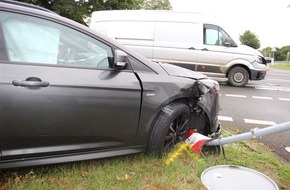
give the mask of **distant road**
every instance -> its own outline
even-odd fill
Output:
[[[250,81],[246,87],[232,87],[228,85],[226,80],[214,78],[219,81],[221,87],[220,94],[220,99],[221,109],[219,118],[222,124],[222,125],[236,128],[246,132],[253,128],[262,128],[285,122],[290,121],[290,71],[282,70],[270,69],[265,80],[257,81]],[[260,140],[270,147],[273,151],[286,160],[290,162],[290,153],[286,150],[290,145],[290,131],[289,131],[283,133],[267,136]]]

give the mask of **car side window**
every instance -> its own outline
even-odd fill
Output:
[[[72,66],[77,66],[105,68],[112,68],[113,56],[112,49],[107,45],[80,32],[68,27],[42,19],[33,17],[11,13],[0,12],[0,19],[2,26],[2,30],[8,57],[8,61],[26,63],[49,64],[56,64]]]

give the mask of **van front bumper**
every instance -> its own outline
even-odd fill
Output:
[[[264,79],[266,75],[266,71],[258,71],[252,70],[251,73],[251,78],[249,79],[254,80],[260,80]]]

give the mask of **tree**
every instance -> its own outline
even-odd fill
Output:
[[[287,53],[290,52],[290,46],[284,46],[282,47],[277,49],[277,51],[275,53],[275,60],[279,61],[283,61],[287,60]]]
[[[280,48],[275,47],[276,51],[273,53],[271,47],[264,48],[262,51],[263,55],[266,57],[273,57],[273,55],[274,54],[274,57],[276,61],[283,61],[287,60],[287,55],[289,51],[290,53],[290,45],[288,46],[284,46]]]
[[[69,18],[78,22],[83,23],[83,19],[88,16],[94,11],[103,10],[110,10],[133,9],[142,9],[140,8],[149,9],[171,9],[171,5],[169,0],[16,0],[19,1],[24,2],[44,7],[57,13],[62,16]]]
[[[261,48],[260,47],[260,41],[256,35],[257,34],[250,32],[252,31],[246,30],[241,36],[240,34],[240,38],[239,38],[242,44],[247,45],[255,49]]]
[[[289,51],[290,53],[290,45],[286,46],[284,46],[280,49],[281,53],[283,56],[283,60],[286,60],[287,59],[287,55]]]
[[[40,6],[53,11],[62,16],[69,18],[78,22],[83,23],[83,18],[87,15],[89,14],[89,9],[90,5],[89,1],[85,0],[76,0],[78,1],[72,0],[16,0],[19,1],[24,2]]]
[[[262,54],[266,57],[272,57],[272,48],[270,47],[265,47],[267,48],[263,48],[261,52],[262,52]]]
[[[170,3],[169,0],[144,0],[142,6],[143,9],[154,10],[171,10],[172,8]]]

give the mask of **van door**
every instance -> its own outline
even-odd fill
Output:
[[[170,63],[184,67],[192,70],[196,70],[197,47],[198,33],[197,23],[175,22],[160,22],[156,21],[155,26],[154,43],[153,56],[153,60]]]
[[[203,24],[203,30],[202,37],[203,41],[198,48],[199,50],[197,57],[197,71],[200,71],[210,76],[224,76],[223,71],[225,66],[232,60],[236,58],[235,50],[237,46],[227,33],[223,29],[218,26],[209,24]]]

